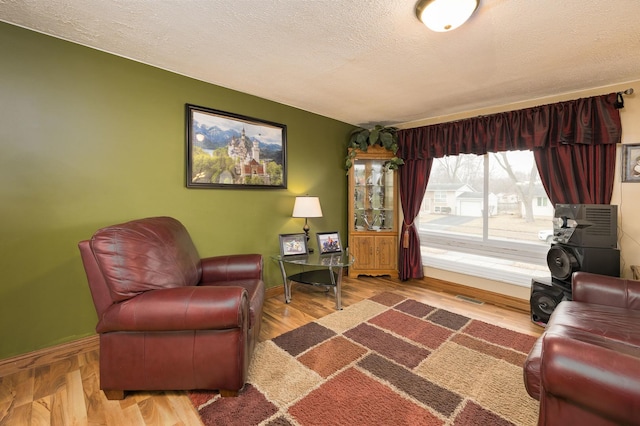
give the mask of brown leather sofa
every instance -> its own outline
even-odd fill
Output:
[[[167,217],[154,217],[129,222],[100,229],[89,239],[78,244],[98,317],[97,331],[100,336],[100,387],[110,399],[122,399],[126,390],[181,390],[198,389],[219,390],[223,396],[235,396],[244,385],[255,344],[259,336],[264,298],[261,255],[253,254],[200,258],[185,227],[177,220]]]
[[[532,349],[524,365],[524,381],[529,394],[540,401],[539,425],[640,425],[640,281],[630,280],[584,272],[575,272],[572,277],[573,301],[562,301],[552,314],[545,330]]]

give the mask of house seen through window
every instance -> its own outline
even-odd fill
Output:
[[[483,155],[464,154],[434,159],[428,184],[418,220],[422,254],[424,265],[529,287],[532,278],[550,275],[545,258],[551,241],[547,238],[552,229],[553,207],[542,186],[531,151],[510,151]]]

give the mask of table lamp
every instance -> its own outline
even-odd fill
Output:
[[[308,218],[313,217],[322,217],[323,215],[319,200],[319,197],[307,196],[298,196],[295,200],[292,217],[297,218],[305,218],[305,223],[303,228],[304,234],[305,232],[308,248],[309,234],[310,228],[308,224]],[[309,253],[314,250],[309,249]]]

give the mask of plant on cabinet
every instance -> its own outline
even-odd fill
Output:
[[[384,166],[388,169],[394,170],[404,163],[402,159],[396,156],[398,148],[398,143],[397,128],[393,127],[387,127],[380,125],[375,125],[372,129],[358,128],[354,129],[351,133],[348,145],[348,154],[345,160],[345,167],[347,170],[351,169],[355,157],[358,150],[361,152],[367,152],[369,147],[376,146],[381,146],[394,155],[386,160]]]

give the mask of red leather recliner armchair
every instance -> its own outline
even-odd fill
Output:
[[[200,389],[219,390],[222,396],[235,396],[245,383],[254,347],[259,335],[264,297],[264,284],[262,280],[262,256],[257,254],[222,256],[201,259],[185,227],[177,220],[167,217],[157,217],[137,220],[100,229],[89,239],[78,244],[99,320],[96,329],[100,336],[100,387],[109,399],[122,399],[126,390],[181,390]]]
[[[562,301],[554,311],[544,332],[530,352],[524,366],[524,381],[529,394],[540,401],[540,408],[538,425],[640,425],[640,281],[630,280],[584,272],[575,272],[572,277],[573,301]]]

